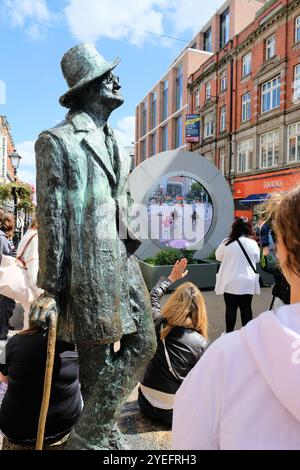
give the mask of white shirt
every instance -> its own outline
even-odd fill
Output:
[[[222,262],[217,276],[215,289],[217,296],[226,293],[239,295],[250,294],[260,294],[259,275],[254,272],[239,245],[236,241],[226,246],[228,239],[225,239],[217,249],[215,255],[217,260]],[[260,258],[260,251],[257,242],[252,239],[245,237],[240,237],[239,239],[246,251],[254,267],[255,267]]]
[[[270,311],[262,314],[239,331],[224,335],[211,345],[185,379],[175,396],[173,420],[173,449],[242,450],[300,450],[300,303],[281,307],[276,314]]]

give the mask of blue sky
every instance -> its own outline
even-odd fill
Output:
[[[163,36],[170,36],[189,41],[224,2],[223,0],[36,0],[0,0],[0,50],[1,54],[0,83],[0,114],[7,116],[17,149],[23,158],[19,172],[20,178],[33,183],[35,178],[33,145],[39,133],[44,129],[54,126],[64,118],[66,110],[59,105],[58,98],[68,89],[60,70],[60,61],[62,56],[68,49],[81,42],[93,42],[106,60],[112,60],[119,55],[122,61],[115,71],[119,75],[125,102],[111,117],[110,121],[114,128],[118,129],[126,145],[134,140],[134,120],[135,106],[167,70],[169,64],[186,44],[182,41],[169,39]],[[143,31],[150,31],[158,34],[150,34]]]

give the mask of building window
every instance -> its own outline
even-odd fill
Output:
[[[279,76],[267,82],[262,85],[262,113],[267,112],[273,109],[280,107],[280,76]]]
[[[273,35],[266,40],[266,60],[268,60],[275,56],[276,54],[276,37],[277,36]]]
[[[175,148],[182,146],[182,116],[180,116],[175,119]]]
[[[177,68],[176,88],[176,110],[178,110],[182,108],[182,93],[183,81],[182,68],[182,64],[181,66]]]
[[[295,67],[294,72],[294,100],[300,100],[300,64],[299,64]]]
[[[142,105],[142,112],[141,129],[141,134],[142,136],[146,134],[147,130],[147,102],[144,102]]]
[[[220,91],[221,93],[225,91],[227,88],[227,71],[223,71],[222,73],[221,71],[220,80]]]
[[[204,33],[204,51],[211,52],[212,52],[212,31],[211,27],[206,31]]]
[[[244,77],[248,75],[250,75],[252,66],[252,55],[253,54],[249,53],[243,57],[242,64],[242,77]]]
[[[249,93],[247,93],[242,96],[242,123],[251,119],[251,94]]]
[[[211,82],[207,82],[205,85],[205,93],[206,101],[210,100],[211,98]]]
[[[279,130],[275,130],[262,135],[261,134],[260,141],[260,168],[267,168],[275,166],[278,164],[279,152]]]
[[[220,20],[220,47],[222,48],[228,43],[229,39],[230,16],[230,10],[228,7],[228,9],[224,11],[221,15]]]
[[[195,108],[199,108],[200,106],[200,91],[198,88],[195,93]]]
[[[222,106],[220,110],[220,132],[224,132],[226,129],[226,106]]]
[[[210,113],[206,115],[204,119],[204,138],[207,138],[213,136],[214,132],[214,117],[213,113]]]
[[[151,134],[150,139],[150,156],[152,156],[156,154],[156,133],[152,133],[154,134]]]
[[[168,150],[168,127],[167,125],[162,128],[162,151],[164,151]]]
[[[152,93],[151,109],[152,121],[152,128],[155,128],[156,126],[156,111],[157,95],[155,91],[154,93]]]
[[[245,172],[249,170],[250,168],[250,162],[252,161],[253,153],[253,141],[254,140],[251,139],[240,142],[238,145],[238,160],[237,171],[240,172]]]
[[[219,155],[219,168],[222,174],[225,175],[225,164],[226,154],[224,146],[223,148],[220,148]]]
[[[164,81],[163,96],[163,120],[166,120],[168,116],[168,80],[166,80]]]
[[[300,161],[300,122],[298,122],[288,127],[288,161],[291,162],[295,162]]]
[[[141,162],[145,160],[146,158],[146,140],[142,140],[144,141],[141,141],[140,146],[140,160]]]
[[[300,16],[298,16],[295,21],[295,42],[299,42],[300,40]]]

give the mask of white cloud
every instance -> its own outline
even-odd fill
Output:
[[[28,36],[32,39],[36,40],[43,36],[45,28],[42,25],[50,21],[51,16],[45,0],[5,0],[6,9],[5,12],[10,18],[13,25],[23,28]]]
[[[127,116],[120,119],[117,123],[117,127],[115,131],[118,135],[122,141],[125,146],[130,146],[134,140],[135,130],[135,116]]]
[[[73,35],[80,40],[96,42],[99,37],[107,37],[113,39],[127,39],[132,43],[138,45],[145,39],[145,33],[138,31],[139,29],[152,31],[156,33],[163,33],[162,21],[163,16],[161,11],[157,8],[157,4],[162,2],[152,0],[114,0],[102,2],[91,0],[71,0],[65,10],[68,24]],[[136,30],[132,30],[129,28],[135,28]],[[167,1],[162,0],[163,4]]]
[[[176,0],[176,2],[172,2],[173,6],[169,15],[173,25],[175,33],[180,33],[186,30],[191,29],[195,35],[214,14],[219,7],[224,3],[224,0],[214,0],[214,2],[203,0]]]
[[[190,29],[195,33],[201,28],[224,2],[224,0],[215,0],[211,2],[204,0],[115,0],[108,1],[83,0],[70,0],[65,10],[67,21],[72,34],[81,41],[90,41],[95,43],[100,37],[107,37],[113,39],[127,39],[131,44],[141,45],[145,39],[154,41],[159,38],[139,30],[150,31],[155,33],[171,35],[178,34]],[[171,44],[165,41],[165,45]]]
[[[34,146],[35,142],[33,141],[24,141],[24,142],[16,144],[16,148],[18,153],[19,153],[22,158],[20,162],[20,167],[25,165],[26,166],[34,166],[35,164],[35,157]]]
[[[35,156],[34,147],[35,141],[24,141],[24,142],[16,144],[16,148],[21,157],[22,157],[18,171],[18,177],[23,181],[35,185],[36,170],[35,169]]]

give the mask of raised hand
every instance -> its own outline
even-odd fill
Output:
[[[176,261],[171,273],[168,277],[172,282],[182,279],[188,274],[188,270],[186,270],[187,264],[187,260],[184,258],[179,261]]]

